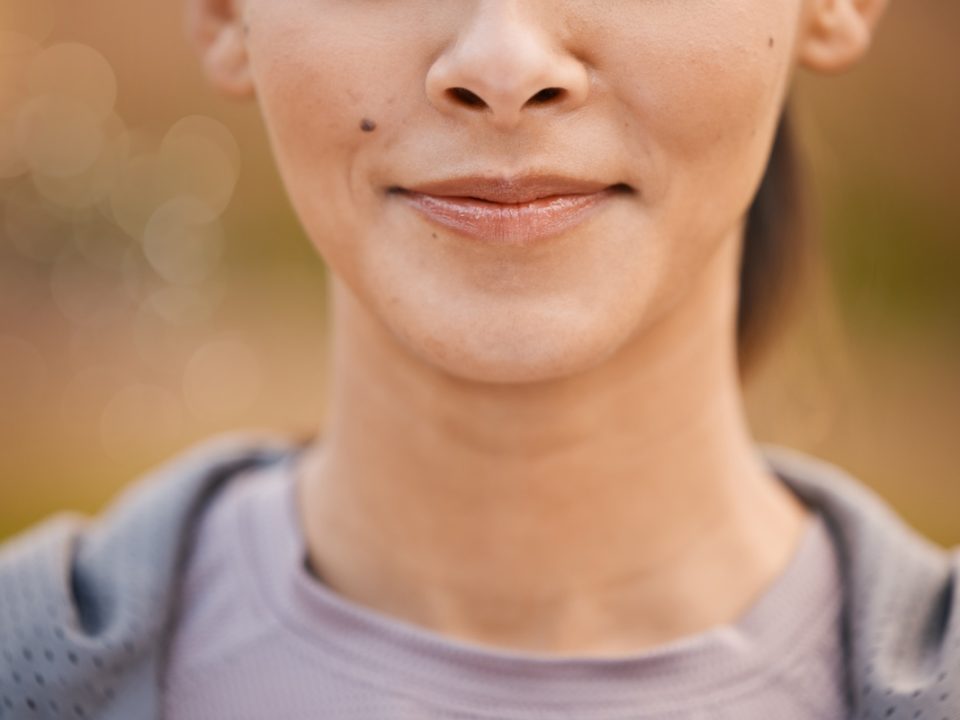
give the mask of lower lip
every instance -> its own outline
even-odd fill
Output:
[[[596,193],[552,196],[518,204],[503,204],[462,197],[444,197],[406,191],[398,195],[430,221],[463,235],[494,244],[509,245],[526,245],[557,236],[583,222],[617,193],[613,187]]]

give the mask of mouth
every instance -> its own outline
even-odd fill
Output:
[[[606,183],[559,176],[540,175],[508,178],[482,177],[464,177],[416,185],[408,188],[395,186],[389,188],[388,193],[406,203],[428,221],[463,236],[493,244],[523,246],[560,235],[583,222],[617,196],[636,192],[626,183]]]

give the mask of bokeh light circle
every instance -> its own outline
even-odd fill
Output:
[[[26,73],[26,84],[32,96],[50,96],[72,101],[87,108],[97,119],[104,119],[113,111],[117,96],[117,82],[112,67],[103,55],[91,47],[78,43],[63,43],[48,47],[35,56]]]
[[[142,244],[145,256],[157,273],[168,282],[183,285],[197,285],[209,279],[218,266],[223,250],[223,233],[217,214],[204,204],[192,198],[177,198],[164,204],[151,217],[144,231]]]
[[[178,121],[164,137],[159,150],[160,161],[164,179],[172,193],[182,196],[190,196],[202,202],[212,211],[219,214],[225,210],[231,199],[236,185],[239,169],[239,151],[233,136],[226,127],[211,118],[200,116],[191,116]]]
[[[72,99],[45,95],[32,98],[20,107],[16,122],[16,135],[22,156],[35,173],[56,177],[74,176],[89,170],[99,158],[105,139],[105,134],[100,121],[90,109]]]
[[[117,115],[111,115],[105,122],[99,125],[99,133],[101,137],[100,150],[95,159],[83,170],[78,173],[66,176],[58,176],[36,172],[32,173],[32,181],[38,192],[53,203],[67,209],[80,210],[95,206],[107,199],[115,186],[118,176],[126,164],[129,154],[130,137],[122,120]]]

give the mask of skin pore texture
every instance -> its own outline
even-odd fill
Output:
[[[213,84],[231,95],[257,98],[287,191],[309,237],[331,270],[333,382],[322,439],[299,465],[299,508],[314,572],[341,595],[383,613],[462,640],[524,651],[583,655],[629,653],[736,620],[786,567],[805,527],[808,512],[760,462],[747,424],[736,366],[735,323],[739,258],[746,212],[760,182],[793,73],[800,64],[826,73],[845,70],[865,52],[885,1],[881,0],[188,0],[189,27]],[[462,176],[506,177],[549,173],[628,187],[582,223],[549,240],[516,246],[468,238],[427,221],[389,189]],[[531,100],[550,87],[549,100]]]

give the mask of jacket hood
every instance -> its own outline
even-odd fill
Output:
[[[844,596],[843,637],[847,654],[848,683],[854,719],[895,718],[951,720],[960,716],[960,640],[955,593],[958,554],[935,545],[905,524],[880,497],[835,465],[783,446],[761,444],[757,448],[780,477],[808,504],[823,514],[839,552]]]
[[[282,460],[301,447],[287,438],[268,432],[227,433],[197,444],[142,476],[93,522],[75,514],[60,514],[0,547],[0,719],[75,717],[102,720],[159,719],[166,646],[177,618],[177,582],[201,511],[223,485],[242,472]],[[836,465],[780,445],[756,444],[760,457],[801,499],[823,516],[839,553],[844,596],[843,632],[852,716],[858,720],[893,718],[939,720],[960,718],[960,643],[954,590],[958,555],[932,544],[906,525],[878,496]]]

